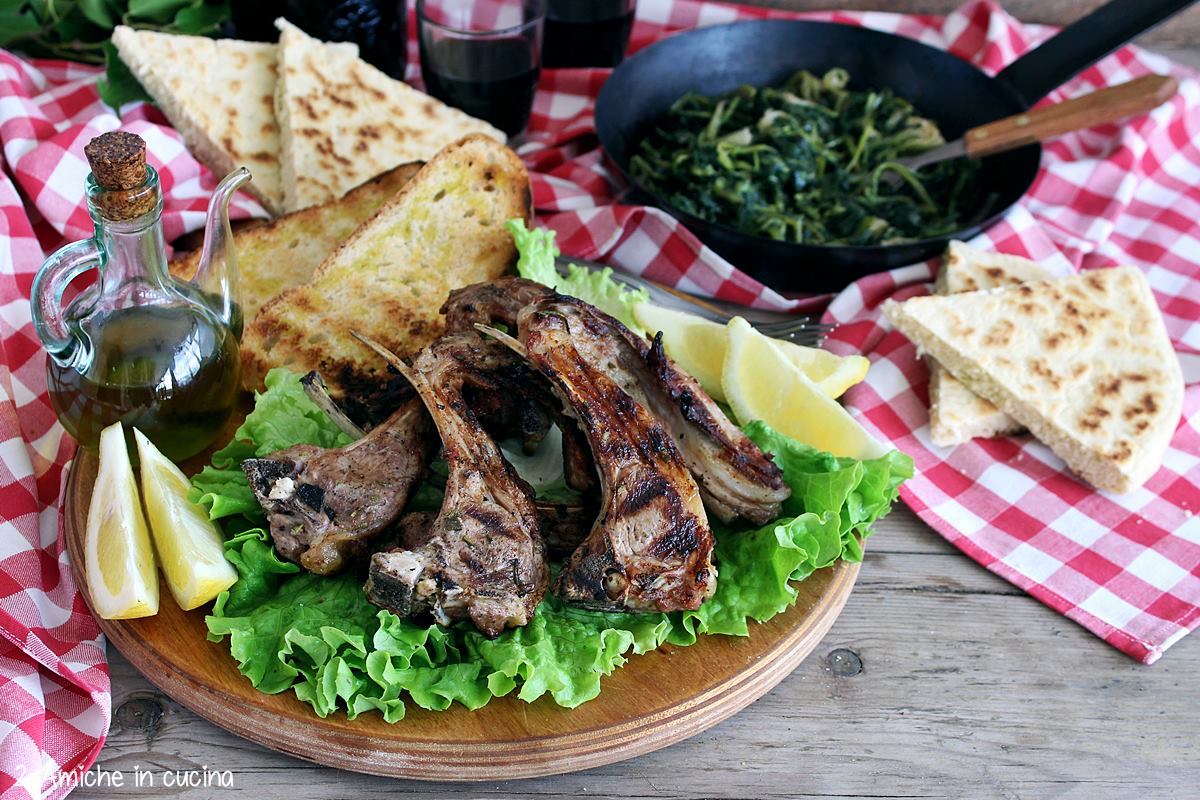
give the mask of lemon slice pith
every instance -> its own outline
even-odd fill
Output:
[[[100,459],[85,530],[85,572],[93,609],[101,617],[107,619],[126,619],[155,615],[159,607],[158,581],[151,541],[143,513],[122,427],[119,422],[102,430],[99,447]]]
[[[204,509],[187,498],[190,483],[182,471],[159,451],[139,430],[134,429],[140,460],[142,490],[155,546],[167,585],[179,606],[184,610],[193,609],[209,601],[236,582],[237,575],[232,565],[224,558],[223,538]]]
[[[729,343],[722,374],[722,381],[729,404],[739,422],[743,424],[759,418],[781,433],[816,448],[836,455],[864,459],[880,457],[889,450],[871,435],[839,404],[828,396],[764,336],[739,317],[728,322]]]
[[[697,379],[708,394],[720,402],[728,402],[721,380],[729,336],[727,327],[690,313],[648,303],[638,303],[633,310],[636,321],[652,334],[662,331],[666,353],[684,370]],[[769,343],[799,369],[829,397],[835,399],[852,386],[864,380],[869,365],[869,360],[861,356],[838,356],[825,350],[772,339]]]

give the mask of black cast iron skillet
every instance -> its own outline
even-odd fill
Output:
[[[629,161],[639,141],[676,99],[689,91],[715,95],[743,85],[775,86],[800,68],[820,74],[836,66],[848,70],[854,88],[890,88],[936,122],[947,140],[953,140],[971,128],[1024,110],[1092,63],[1188,5],[1195,0],[1112,0],[992,77],[958,57],[901,36],[837,23],[777,20],[742,22],[694,30],[667,38],[635,54],[616,69],[602,88],[596,106],[596,124],[601,145],[627,179]],[[1042,152],[1037,144],[984,158],[980,179],[985,181],[984,202],[962,230],[937,238],[883,246],[831,246],[792,244],[744,234],[726,226],[707,222],[672,207],[629,179],[642,196],[678,218],[708,245],[746,273],[777,289],[816,292],[835,291],[864,275],[922,261],[941,253],[949,239],[969,239],[996,222],[1033,186]]]

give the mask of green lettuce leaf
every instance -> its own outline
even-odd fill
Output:
[[[772,454],[793,494],[783,505],[784,516],[811,512],[819,514],[833,513],[838,515],[843,558],[861,562],[862,556],[861,540],[868,535],[872,524],[887,513],[897,498],[899,486],[914,475],[913,460],[896,449],[879,458],[861,461],[822,452],[777,432],[761,421],[753,421],[743,429],[764,452]]]
[[[214,455],[213,464],[193,479],[193,492],[219,521],[227,537],[226,552],[240,579],[219,597],[207,622],[210,639],[226,639],[241,672],[262,692],[292,691],[322,716],[341,711],[350,718],[375,710],[391,723],[403,719],[407,701],[429,710],[443,710],[456,702],[472,710],[508,693],[528,702],[548,694],[560,706],[575,707],[601,692],[601,679],[635,656],[667,643],[689,646],[701,635],[750,635],[750,620],[766,621],[795,603],[798,593],[792,584],[841,559],[861,560],[863,539],[896,498],[899,485],[912,474],[912,460],[897,451],[871,461],[836,458],[783,436],[759,421],[746,427],[747,434],[776,460],[794,494],[784,507],[784,517],[756,530],[718,529],[715,557],[719,575],[717,593],[697,611],[671,614],[598,613],[569,607],[547,595],[531,624],[489,640],[465,623],[448,629],[401,619],[368,603],[357,576],[318,577],[278,558],[265,531],[265,521],[238,466],[241,460],[300,443],[336,446],[350,441],[303,394],[297,375],[276,369],[231,444]],[[437,509],[441,492],[425,483],[412,504]]]
[[[210,518],[215,520],[239,514],[249,517],[261,516],[261,510],[239,465],[244,459],[264,456],[276,451],[299,444],[309,444],[324,447],[336,447],[348,444],[353,440],[336,426],[323,411],[309,399],[296,375],[286,369],[271,369],[265,378],[267,392],[255,394],[255,406],[235,432],[231,442],[213,455],[213,462],[193,478],[189,499],[208,507]]]
[[[563,276],[556,268],[556,260],[560,252],[555,243],[555,232],[545,229],[527,229],[521,219],[512,219],[505,224],[512,236],[519,254],[517,269],[519,276],[535,281],[592,304],[620,321],[630,329],[640,333],[645,333],[634,317],[633,308],[637,303],[650,301],[649,294],[643,289],[633,289],[615,280],[611,267],[596,270],[572,264],[567,266],[567,275]]]
[[[488,668],[487,687],[496,696],[506,695],[519,686],[518,698],[530,703],[548,692],[559,706],[573,708],[597,696],[600,691],[600,679],[625,663],[627,652],[640,654],[654,649],[667,640],[672,625],[665,614],[642,615],[590,612],[568,609],[554,596],[546,596],[529,625],[507,632],[493,641],[474,631],[465,634],[468,650]]]

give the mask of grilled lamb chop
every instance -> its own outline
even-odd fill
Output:
[[[513,330],[526,306],[561,314],[567,321],[580,353],[656,416],[670,432],[700,488],[706,506],[713,515],[727,523],[738,517],[761,525],[779,516],[782,501],[791,494],[777,466],[724,415],[695,379],[678,368],[663,352],[660,335],[649,348],[645,341],[616,320],[587,303],[561,295],[535,282],[510,277],[453,291],[443,308],[450,329],[474,323],[502,324]]]
[[[266,512],[274,545],[281,556],[317,574],[333,574],[368,552],[372,540],[396,521],[406,503],[411,490],[424,471],[433,446],[428,417],[420,401],[414,398],[359,440],[342,448],[324,449],[310,445],[296,445],[263,458],[247,459],[241,465],[260,504]]]
[[[447,332],[475,332],[475,323],[491,325],[500,324],[515,332],[517,325],[517,315],[521,308],[554,292],[541,284],[517,277],[502,277],[491,282],[475,284],[452,291],[440,311],[446,316]],[[561,406],[556,399],[546,400],[548,390],[543,381],[532,381],[526,388],[534,402],[525,404],[526,409],[531,405],[543,409],[562,432],[565,481],[570,488],[585,494],[592,494],[598,487],[587,439],[574,420],[562,413]]]
[[[543,284],[526,279],[507,275],[489,282],[472,284],[452,291],[440,311],[446,318],[446,331],[473,331],[476,323],[494,326],[498,324],[507,327],[509,332],[516,333],[518,312],[525,306],[555,293]]]
[[[484,635],[494,638],[507,628],[527,625],[544,594],[549,579],[539,521],[530,487],[516,473],[463,397],[465,386],[485,387],[503,372],[502,363],[521,363],[502,347],[473,333],[445,336],[416,354],[411,367],[380,346],[364,339],[410,381],[429,411],[440,434],[449,472],[443,505],[424,535],[407,530],[404,538],[418,547],[373,554],[365,590],[369,601],[405,617],[429,613],[443,626],[468,617]]]
[[[549,379],[587,433],[601,483],[600,513],[584,542],[571,555],[556,583],[555,592],[568,602],[596,609],[650,612],[696,609],[716,590],[716,571],[712,563],[713,539],[696,484],[664,427],[640,404],[579,352],[564,317],[535,311],[536,304],[520,313],[520,343],[496,331],[499,338],[526,355],[527,360]]]
[[[589,506],[540,502],[535,502],[535,509],[539,517],[541,533],[549,553],[564,557],[570,554],[586,537],[596,516],[596,508]],[[429,512],[411,512],[401,516],[393,528],[375,543],[377,552],[384,552],[395,549],[414,550],[427,543],[432,537],[436,514]]]

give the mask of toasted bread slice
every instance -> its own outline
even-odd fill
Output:
[[[280,144],[274,108],[276,81],[276,45],[270,44],[161,33],[116,26],[111,39],[123,60],[183,138],[186,145],[219,179],[242,164],[250,169],[253,179],[247,187],[273,214],[282,210],[283,198],[278,157]]]
[[[284,290],[311,281],[317,266],[360,226],[374,215],[418,172],[422,165],[418,162],[399,166],[355,188],[343,197],[325,204],[284,215],[264,224],[234,233],[240,279],[242,308],[245,319],[252,320],[265,303]],[[201,253],[197,249],[171,261],[170,270],[175,277],[189,281],[195,274]]]
[[[507,272],[517,255],[504,223],[510,218],[531,218],[531,192],[526,169],[514,152],[488,136],[472,135],[444,149],[422,168],[378,214],[359,229],[318,267],[311,282],[287,290],[267,303],[247,327],[242,344],[243,374],[248,389],[260,386],[267,370],[280,365],[301,373],[319,369],[335,396],[368,402],[372,394],[386,395],[387,368],[377,355],[352,336],[352,330],[368,336],[400,355],[408,354],[430,343],[444,331],[439,309],[451,289],[495,278]]]
[[[276,92],[276,113],[280,123],[283,190],[288,212],[336,198],[367,178],[401,163],[430,159],[445,146],[470,133],[484,133],[503,143],[506,136],[494,127],[446,105],[390,77],[358,57],[357,48],[352,45],[322,43],[283,20],[278,20],[280,80]]]
[[[930,395],[931,440],[939,446],[955,446],[976,437],[984,438],[1007,435],[1023,431],[1022,426],[991,403],[968,389],[952,375],[946,373],[936,361],[930,360]],[[975,249],[960,241],[950,241],[935,286],[936,293],[943,295],[998,287],[1052,278],[1051,274],[1034,261],[1020,257]]]
[[[945,296],[917,297],[900,304],[890,300],[882,309],[889,320],[971,390],[984,397],[1026,427],[1089,483],[1103,490],[1126,493],[1141,485],[1157,470],[1180,418],[1183,396],[1183,376],[1146,277],[1135,267],[1119,267],[1005,288]]]

